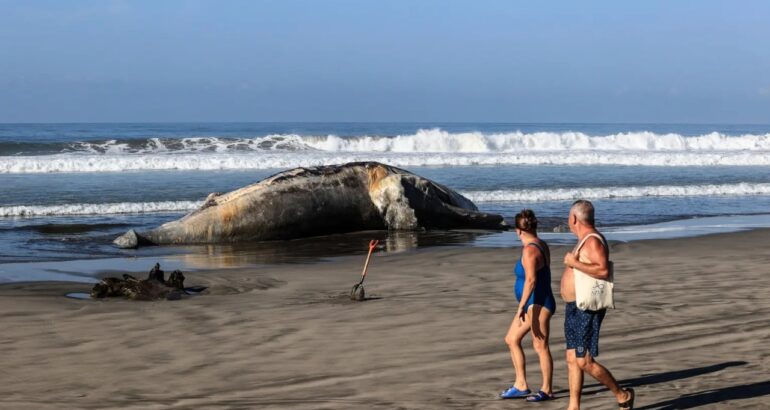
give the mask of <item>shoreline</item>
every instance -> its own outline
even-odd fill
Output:
[[[87,262],[99,262],[107,260],[124,261],[122,265],[108,269],[95,269],[78,277],[83,280],[25,280],[0,282],[0,297],[4,296],[3,289],[15,288],[32,290],[38,288],[42,289],[67,288],[81,289],[71,292],[84,292],[104,277],[129,274],[141,279],[151,269],[153,261],[160,259],[170,263],[160,267],[168,273],[176,269],[183,269],[186,276],[203,278],[212,274],[242,273],[244,271],[266,269],[280,272],[289,271],[293,267],[342,264],[343,265],[355,265],[367,252],[361,251],[353,254],[336,255],[325,257],[319,256],[299,259],[293,262],[249,264],[241,266],[193,267],[175,259],[179,257],[191,256],[187,254],[177,254],[141,257],[86,259],[63,261],[76,263]],[[770,228],[759,227],[738,231],[707,233],[694,236],[646,239],[623,241],[615,239],[608,239],[613,257],[617,250],[623,250],[631,246],[645,247],[649,245],[659,246],[684,240],[713,239],[717,241],[731,240],[742,235],[765,235],[770,239]],[[405,251],[389,252],[375,251],[375,258],[399,256],[404,257],[430,257],[431,253],[454,252],[481,253],[504,249],[503,247],[460,245],[447,244],[415,248]],[[553,252],[557,254],[571,250],[574,243],[551,242],[547,240]],[[516,256],[521,244],[515,243],[508,247]],[[194,259],[200,261],[204,256],[193,254]],[[23,262],[22,264],[34,265],[39,262]],[[558,283],[554,278],[554,290]],[[71,273],[61,270],[62,275]],[[554,264],[561,262],[554,260]],[[558,296],[556,290],[553,295]],[[540,237],[545,237],[541,232]]]
[[[132,272],[141,275],[150,269],[156,262],[160,262],[164,270],[180,269],[184,272],[213,269],[256,268],[264,266],[327,261],[364,254],[369,239],[379,239],[382,245],[378,253],[405,253],[450,247],[476,249],[518,247],[518,239],[513,231],[485,231],[457,230],[420,232],[380,231],[357,232],[284,241],[273,241],[228,245],[203,245],[184,247],[151,247],[120,256],[115,255],[83,259],[79,258],[50,261],[28,261],[0,263],[0,285],[19,282],[56,281],[93,283],[108,273]],[[656,240],[692,238],[718,234],[770,229],[770,214],[748,215],[693,218],[646,225],[635,225],[601,228],[609,241],[629,243],[647,240]],[[568,245],[576,243],[571,233],[540,232],[540,236],[553,245]]]
[[[503,337],[515,309],[512,271],[518,251],[504,248],[440,247],[401,253],[375,255],[365,287],[372,300],[361,303],[350,302],[346,294],[359,277],[363,258],[359,254],[317,262],[186,272],[188,284],[209,286],[210,293],[175,302],[92,301],[60,297],[86,284],[39,282],[0,285],[0,316],[7,327],[1,339],[7,356],[7,383],[0,387],[1,405],[16,408],[56,409],[63,404],[81,408],[334,408],[509,408],[513,403],[497,400],[496,395],[513,381],[513,372]],[[612,258],[616,264],[618,309],[609,312],[602,331],[600,359],[625,386],[634,386],[638,393],[637,408],[688,408],[697,405],[716,408],[758,408],[770,396],[770,351],[761,341],[770,337],[770,254],[761,246],[770,240],[769,228],[679,239],[612,242]],[[563,304],[559,302],[552,324],[551,344],[555,365],[554,385],[558,400],[538,406],[551,410],[566,407],[566,371],[563,359]],[[613,397],[586,379],[586,408],[612,406]],[[539,386],[540,372],[528,337],[525,341],[531,389]],[[553,289],[558,290],[564,246],[554,246]]]

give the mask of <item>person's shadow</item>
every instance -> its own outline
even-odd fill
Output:
[[[678,398],[659,402],[641,407],[636,407],[637,410],[667,410],[688,409],[710,404],[718,403],[729,400],[735,400],[751,398],[762,396],[770,394],[770,380],[749,384],[733,386],[683,395]]]
[[[664,383],[720,371],[730,367],[747,365],[748,363],[744,361],[731,361],[702,367],[645,375],[637,378],[621,380],[617,382],[623,387],[635,387],[660,383]],[[607,391],[608,389],[601,384],[598,383],[584,386],[584,395],[591,395]],[[568,390],[562,390],[554,393],[568,393]],[[593,390],[595,388],[599,389]]]
[[[762,382],[721,388],[683,395],[677,398],[639,407],[636,410],[664,410],[687,409],[729,400],[736,400],[757,397],[770,394],[770,380]],[[732,361],[702,367],[645,375],[634,379],[619,380],[619,384],[623,387],[635,387],[653,384],[664,383],[720,371],[730,367],[741,366],[748,364],[744,361]],[[585,385],[584,394],[591,395],[609,390],[600,384]],[[567,389],[555,393],[568,393]]]

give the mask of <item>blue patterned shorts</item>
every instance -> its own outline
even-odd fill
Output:
[[[578,309],[575,302],[566,303],[565,315],[564,330],[566,340],[567,350],[574,349],[577,357],[584,357],[587,351],[593,358],[599,356],[599,335],[601,324],[606,313],[606,309],[598,311],[585,311]]]

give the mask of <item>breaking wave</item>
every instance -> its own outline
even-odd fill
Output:
[[[570,153],[560,152],[536,152],[512,154],[412,153],[318,153],[299,155],[275,154],[193,154],[159,155],[69,155],[22,157],[0,157],[0,173],[11,174],[23,173],[102,172],[179,170],[223,170],[280,169],[337,164],[359,161],[377,161],[400,167],[431,166],[562,165],[695,166],[770,166],[770,152],[712,152],[704,153],[682,152],[625,152],[575,151]]]
[[[0,207],[0,217],[24,217],[47,216],[84,215],[119,214],[157,213],[164,212],[184,212],[193,210],[200,206],[202,202],[194,201],[164,201],[162,202],[120,203],[86,204],[37,205],[28,205],[4,206]]]
[[[578,198],[597,199],[656,197],[740,196],[757,195],[770,195],[770,183],[737,183],[735,184],[709,185],[687,185],[681,186],[667,185],[657,186],[560,188],[532,190],[512,190],[466,191],[460,193],[475,202],[532,202],[573,200]],[[158,202],[86,204],[38,205],[0,206],[0,217],[22,217],[84,215],[156,213],[167,212],[188,212],[198,208],[203,201],[164,201]]]
[[[510,190],[476,191],[464,192],[463,194],[474,202],[524,202],[563,201],[581,199],[601,199],[655,197],[681,197],[770,195],[770,183],[736,183],[734,184],[714,184],[678,186],[672,185],[625,187],[598,187],[541,189],[533,190]]]
[[[544,132],[524,133],[520,132],[487,134],[479,132],[451,133],[438,129],[419,131],[412,135],[389,137],[368,137],[342,138],[337,136],[315,137],[303,137],[304,144],[315,149],[330,152],[394,152],[409,153],[414,152],[439,153],[513,153],[537,151],[557,151],[576,150],[599,151],[707,151],[770,150],[770,134],[731,136],[715,132],[699,136],[683,136],[679,134],[658,134],[650,132],[634,132],[613,134],[604,136],[593,136],[578,132]]]
[[[318,150],[329,152],[372,152],[477,153],[580,150],[605,151],[701,151],[770,150],[770,134],[760,134],[730,135],[716,132],[695,136],[686,136],[674,133],[662,134],[645,131],[594,136],[579,132],[513,132],[497,133],[465,132],[453,133],[438,129],[427,129],[408,135],[386,136],[359,136],[343,137],[334,135],[318,136],[306,136],[295,134],[275,134],[259,137],[204,137],[113,139],[66,142],[28,142],[12,141],[0,142],[0,156],[10,156],[45,155],[67,153],[99,154],[220,153]]]
[[[72,142],[68,143],[32,143],[0,142],[0,173],[108,172],[150,170],[196,170],[275,169],[333,164],[355,161],[379,161],[398,166],[545,165],[620,165],[675,166],[770,165],[770,134],[732,136],[716,132],[698,136],[634,132],[597,136],[576,132],[450,133],[437,128],[409,135],[340,137],[333,135],[324,136],[274,135],[252,138],[213,137],[161,138]]]

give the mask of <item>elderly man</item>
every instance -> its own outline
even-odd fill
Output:
[[[570,397],[568,410],[579,410],[583,381],[583,372],[587,373],[607,387],[615,396],[621,410],[632,409],[635,396],[633,389],[622,389],[608,369],[594,359],[599,353],[598,347],[600,326],[605,315],[606,309],[596,311],[580,310],[576,304],[575,277],[575,268],[588,275],[597,279],[607,279],[609,275],[609,251],[606,240],[595,228],[594,215],[594,208],[590,201],[578,200],[572,205],[569,215],[569,227],[571,232],[577,236],[579,243],[573,252],[568,252],[564,259],[565,268],[561,282],[561,296],[566,303],[565,316],[565,335],[567,347],[566,355],[568,366]]]

